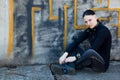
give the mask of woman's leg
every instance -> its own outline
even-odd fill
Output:
[[[79,58],[83,55],[84,51],[81,47],[77,47],[72,53],[68,55],[68,57],[73,56],[77,56],[75,57]],[[68,65],[75,68],[75,65],[76,61],[74,62],[65,63]]]
[[[76,69],[78,69],[82,67],[85,67],[91,65],[92,69],[95,71],[104,72],[105,70],[105,63],[103,59],[95,50],[91,49],[90,49],[86,51],[85,51],[83,55],[82,54],[81,58],[78,59],[75,64],[76,64]]]

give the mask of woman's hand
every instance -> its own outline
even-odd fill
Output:
[[[65,63],[66,57],[67,59],[68,53],[66,51],[59,59],[59,64],[61,64]]]
[[[69,56],[71,57],[67,57],[65,60],[65,63],[69,62],[73,62],[77,60],[75,56]]]

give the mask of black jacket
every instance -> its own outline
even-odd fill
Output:
[[[83,33],[82,32],[78,38],[74,38],[72,43],[70,43],[67,47],[65,51],[69,53],[70,53],[83,41],[87,39],[89,40],[90,44],[90,49],[93,49],[101,55],[105,62],[105,68],[107,69],[109,65],[110,54],[111,42],[111,34],[108,28],[103,25],[100,23],[98,23],[97,26],[96,25],[93,29],[87,28]]]

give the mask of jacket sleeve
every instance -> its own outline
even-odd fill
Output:
[[[86,28],[86,30],[79,34],[77,35],[79,36],[75,37],[73,35],[72,42],[68,43],[68,44],[65,51],[66,52],[70,53],[79,46],[80,43],[85,40],[88,36],[88,30]]]

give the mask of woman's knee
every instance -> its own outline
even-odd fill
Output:
[[[89,49],[87,50],[85,51],[87,52],[97,52],[93,49]]]

